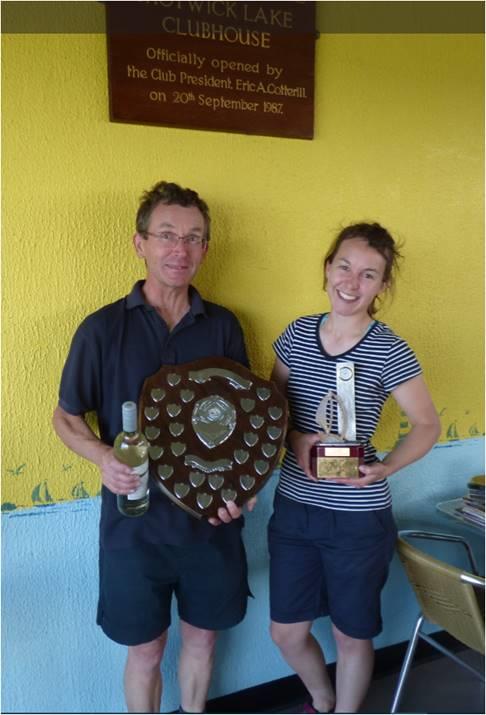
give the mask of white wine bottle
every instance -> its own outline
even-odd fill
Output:
[[[122,405],[122,420],[123,430],[116,438],[114,444],[114,452],[117,459],[130,467],[139,475],[140,485],[135,491],[127,495],[117,495],[117,507],[122,514],[129,517],[141,516],[148,510],[149,504],[149,471],[148,453],[149,445],[143,434],[138,431],[137,416],[137,406],[135,402],[126,401]]]

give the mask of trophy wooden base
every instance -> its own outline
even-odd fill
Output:
[[[359,466],[364,463],[364,448],[361,444],[353,442],[322,442],[314,445],[311,449],[311,469],[314,476],[318,479],[358,478],[362,475],[359,471]]]

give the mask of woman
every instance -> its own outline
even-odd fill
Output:
[[[304,317],[292,322],[274,344],[276,359],[272,378],[288,398],[291,418],[286,451],[269,527],[270,569],[271,635],[287,662],[301,678],[312,698],[304,712],[357,712],[366,694],[372,673],[374,657],[372,639],[381,632],[380,594],[386,580],[396,538],[388,478],[429,451],[440,435],[440,422],[413,352],[389,327],[373,318],[382,295],[391,289],[400,254],[390,233],[378,224],[361,223],[341,230],[324,260],[324,285],[332,307],[329,313]],[[354,362],[357,441],[364,445],[365,455],[359,478],[315,479],[310,468],[310,449],[321,440],[314,415],[324,394],[336,388],[336,362]],[[383,405],[390,393],[407,416],[412,428],[404,439],[380,462],[370,441],[376,429]],[[310,631],[315,618],[329,614],[337,649],[335,692],[328,676],[323,652]],[[338,433],[338,424],[331,424],[331,432]]]

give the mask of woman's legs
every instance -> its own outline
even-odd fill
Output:
[[[313,705],[319,712],[329,712],[335,706],[335,713],[354,713],[358,711],[366,695],[372,675],[374,662],[374,652],[371,640],[358,639],[347,636],[333,625],[332,627],[337,649],[336,678],[336,695],[329,677],[323,652],[318,642],[311,633],[312,622],[305,622],[290,624],[283,624],[271,621],[271,637],[279,648],[285,660],[301,679],[311,696]]]
[[[323,652],[315,638],[310,632],[312,622],[304,622],[289,624],[284,624],[271,621],[271,635],[273,640],[279,648],[284,658],[289,665],[299,676],[312,697],[313,706],[319,711],[324,713],[332,710],[335,700],[334,690],[328,674]]]
[[[391,510],[349,512],[323,509],[298,503],[276,494],[275,511],[269,526],[270,564],[270,594],[273,640],[279,647],[284,658],[301,678],[314,699],[314,708],[324,711],[332,707],[334,695],[327,673],[324,656],[319,645],[310,633],[313,619],[328,614],[343,630],[332,625],[337,648],[336,681],[336,712],[356,712],[364,699],[373,672],[374,654],[371,639],[381,631],[380,594],[386,581],[389,562],[393,556],[396,531]]]
[[[372,675],[374,663],[374,653],[372,640],[358,639],[347,636],[333,625],[332,627],[337,649],[336,678],[336,713],[354,713],[358,711],[366,695]]]

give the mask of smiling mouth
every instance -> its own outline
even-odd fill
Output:
[[[358,300],[359,298],[358,296],[354,296],[343,292],[336,289],[336,291],[339,297],[343,300],[347,302],[353,302]]]
[[[178,271],[187,270],[188,266],[185,264],[180,264],[182,265],[176,264],[178,265],[170,264],[166,264],[168,269]]]

